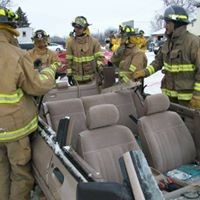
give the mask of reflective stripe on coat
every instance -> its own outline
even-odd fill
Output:
[[[1,76],[0,93],[0,142],[4,142],[13,141],[17,140],[27,135],[36,130],[37,126],[37,108],[31,96],[39,96],[44,94],[54,87],[55,83],[55,73],[56,67],[52,66],[43,70],[39,73],[40,72],[34,70],[33,64],[31,58],[26,52],[15,46],[11,44],[13,44],[12,40],[15,40],[11,33],[5,30],[0,29],[0,53],[1,57],[0,62],[0,72]]]

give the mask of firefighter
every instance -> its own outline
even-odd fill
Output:
[[[48,66],[54,62],[59,62],[59,59],[55,52],[52,51],[47,48],[48,44],[49,36],[44,30],[39,30],[35,31],[33,36],[32,39],[34,44],[34,48],[28,51],[28,52],[32,59],[34,64],[35,68],[39,68],[39,70],[40,70]]]
[[[120,79],[123,83],[127,83],[128,84],[130,80],[134,80],[133,77],[134,72],[137,70],[146,68],[147,64],[147,58],[144,52],[138,48],[136,41],[137,39],[137,35],[134,30],[135,29],[130,26],[123,26],[125,27],[120,26],[121,43],[119,48],[118,49],[113,55],[112,59],[112,63],[116,65],[119,69],[119,73]]]
[[[84,84],[89,82],[95,79],[95,74],[97,74],[101,76],[102,79],[103,62],[103,58],[104,58],[102,50],[101,52],[101,47],[98,41],[90,35],[90,32],[88,27],[90,24],[88,23],[86,18],[82,16],[79,16],[75,18],[75,19],[72,23],[73,28],[74,26],[74,35],[71,39],[67,44],[67,54],[66,52],[67,57],[66,58],[68,62],[67,74],[70,86],[75,84],[75,82],[79,84]]]
[[[42,95],[55,86],[55,72],[59,64],[55,63],[41,71],[40,73],[34,69],[32,61],[25,51],[16,46],[16,38],[20,33],[16,30],[16,26],[18,17],[14,12],[4,7],[0,7],[0,53],[1,57],[0,62],[0,72],[1,76],[0,93],[0,200],[30,200],[30,194],[34,181],[32,176],[30,163],[31,157],[31,150],[29,138],[29,135],[37,129],[38,120],[36,104],[33,102],[32,95]]]
[[[144,31],[142,30],[140,30],[138,35],[140,36],[138,36],[140,41],[139,44],[139,48],[143,50],[144,51],[146,51],[147,47],[147,41],[144,36]]]
[[[118,36],[118,35],[113,32],[115,31],[111,31],[108,38],[106,38],[106,41],[105,41],[107,45],[106,44],[107,50],[114,52],[112,53],[116,52],[119,47],[121,42],[121,38],[119,37]]]
[[[194,108],[200,108],[200,39],[186,30],[187,24],[189,24],[188,15],[184,8],[177,6],[173,5],[168,7],[165,11],[164,15],[166,34],[167,39],[160,50],[156,56],[154,61],[144,70],[139,70],[135,72],[134,77],[136,79],[149,76],[157,71],[161,69],[164,74],[161,84],[162,93],[168,96],[172,102],[187,106]]]

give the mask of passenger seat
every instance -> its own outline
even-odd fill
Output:
[[[122,176],[120,170],[119,162],[119,158],[126,152],[133,150],[138,150],[139,148],[133,135],[129,128],[122,125],[117,125],[119,118],[119,112],[116,106],[112,104],[101,104],[89,108],[86,118],[88,129],[80,133],[78,137],[78,148],[77,150],[80,156],[97,171],[101,174],[104,180],[109,181],[122,182]]]
[[[155,95],[147,96],[144,102],[144,116],[139,119],[138,124],[138,129],[141,140],[143,151],[148,161],[150,166],[158,170],[163,173],[176,168],[182,165],[191,163],[195,160],[196,154],[195,145],[192,137],[188,129],[184,123],[181,118],[176,112],[168,111],[169,106],[170,102],[168,97],[162,94],[157,94]]]

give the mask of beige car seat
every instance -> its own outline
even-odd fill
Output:
[[[68,129],[68,136],[72,135],[72,137],[67,137],[66,145],[72,145],[73,148],[76,149],[78,132],[79,133],[84,130],[87,129],[86,124],[86,118],[84,108],[81,100],[77,98],[73,98],[75,99],[68,99],[57,101],[52,101],[44,103],[44,110],[46,114],[47,123],[51,126],[53,130],[57,132],[59,121],[65,117],[68,116],[70,117],[70,123]]]
[[[100,172],[104,180],[111,181],[122,182],[122,176],[120,170],[119,162],[119,158],[126,152],[133,150],[138,150],[139,148],[133,135],[129,128],[122,125],[117,125],[119,118],[119,112],[116,106],[112,104],[103,104],[90,107],[86,117],[88,129],[80,133],[78,137],[78,152],[85,161],[93,167],[96,171]]]
[[[188,164],[195,160],[196,152],[194,142],[192,137],[188,129],[181,118],[176,112],[168,111],[169,106],[170,102],[168,97],[162,94],[157,94],[155,95],[147,96],[144,102],[144,116],[139,119],[138,124],[138,129],[141,140],[143,151],[148,161],[150,166],[153,167],[161,172],[166,172],[170,170],[174,169],[184,164]]]

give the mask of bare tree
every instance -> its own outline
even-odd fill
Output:
[[[162,15],[160,14],[156,14],[154,17],[154,21],[152,21],[150,22],[152,31],[156,31],[162,28],[163,26],[163,20],[161,19]]]
[[[0,6],[5,7],[12,5],[11,4],[11,0],[0,0]]]
[[[195,4],[199,2],[198,0],[163,0],[163,4],[164,8],[165,8],[170,5],[178,5],[185,8],[188,13],[189,14],[193,13],[196,9]],[[151,21],[151,25],[152,31],[156,31],[162,28],[163,26],[162,19],[163,13],[159,13],[157,14],[156,14],[153,21]]]
[[[185,8],[186,9],[188,13],[190,13],[194,12],[195,8],[194,4],[198,1],[192,0],[163,0],[164,6],[166,7],[170,5],[178,5]]]

